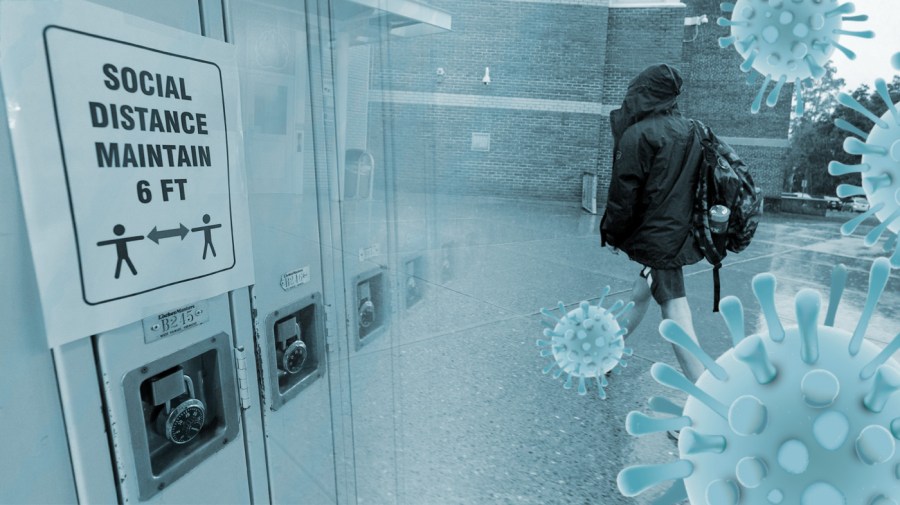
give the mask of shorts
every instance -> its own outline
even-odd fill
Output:
[[[657,269],[649,267],[644,267],[640,273],[641,277],[647,279],[654,300],[659,304],[675,299],[686,297],[683,271],[681,267],[673,269]]]

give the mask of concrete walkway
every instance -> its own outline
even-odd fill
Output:
[[[621,496],[614,485],[617,473],[626,465],[670,462],[676,458],[677,447],[662,434],[635,439],[624,432],[625,415],[635,409],[646,411],[646,399],[653,394],[684,400],[649,377],[649,367],[657,360],[675,365],[672,348],[658,336],[659,311],[652,305],[642,325],[627,342],[636,351],[623,375],[612,377],[607,400],[598,399],[594,388],[585,397],[563,389],[562,382],[540,373],[548,358],[539,358],[535,340],[541,337],[539,309],[562,302],[570,308],[582,300],[595,301],[604,285],[612,288],[610,299],[627,298],[638,266],[599,247],[598,216],[588,215],[574,205],[402,194],[398,198],[398,234],[402,254],[424,254],[430,267],[421,280],[425,285],[425,298],[414,306],[396,311],[390,333],[350,359],[354,420],[354,453],[359,503],[566,503],[616,504],[649,503],[663,488],[632,500]],[[786,326],[794,322],[793,297],[801,288],[816,288],[827,298],[832,266],[843,262],[851,272],[836,326],[853,331],[864,303],[869,268],[880,249],[863,247],[861,236],[846,238],[838,234],[840,220],[766,215],[749,250],[729,257],[722,272],[723,295],[737,295],[744,302],[748,335],[766,330],[749,285],[754,274],[771,271],[778,277],[777,306]],[[686,269],[686,280],[696,328],[703,348],[715,358],[731,346],[722,317],[712,313],[712,277],[709,265],[699,264]],[[893,277],[866,336],[872,340],[887,343],[900,329],[900,280]]]

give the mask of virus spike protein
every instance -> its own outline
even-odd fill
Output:
[[[875,216],[882,222],[868,233],[864,241],[865,245],[872,246],[888,231],[892,232],[885,247],[886,252],[892,252],[891,265],[895,268],[900,268],[900,251],[897,247],[896,237],[900,232],[900,112],[889,96],[887,85],[883,79],[877,79],[875,85],[877,93],[888,109],[880,118],[848,94],[842,92],[838,97],[841,105],[856,111],[874,125],[868,135],[856,126],[841,120],[836,121],[836,126],[863,139],[853,136],[846,138],[842,148],[849,154],[863,157],[859,165],[849,165],[835,161],[829,163],[828,172],[835,177],[853,173],[861,173],[862,187],[844,184],[838,185],[837,196],[867,196],[870,208],[860,216],[849,221],[841,229],[842,234],[851,235],[865,219]],[[895,67],[900,67],[900,52],[892,60]]]
[[[795,298],[797,325],[785,329],[769,319],[768,326],[785,336],[776,340],[766,333],[747,336],[715,361],[729,376],[723,381],[707,369],[693,386],[669,366],[656,363],[650,374],[661,384],[690,394],[682,412],[654,398],[651,403],[664,406],[653,410],[668,417],[655,418],[631,413],[625,429],[635,436],[688,422],[681,431],[678,460],[668,464],[625,468],[618,477],[619,490],[626,496],[635,496],[665,481],[677,481],[665,496],[680,496],[677,492],[682,485],[692,505],[783,504],[816,505],[896,505],[900,483],[900,450],[896,448],[900,430],[900,365],[890,356],[900,348],[900,334],[884,349],[862,339],[855,355],[848,352],[853,336],[848,332],[818,322],[823,300],[817,291],[801,290]],[[775,306],[775,282],[773,276],[763,273],[754,280],[754,290],[762,307]],[[888,259],[880,258],[873,263],[870,300],[877,300],[883,272],[889,271]],[[846,270],[839,267],[833,278],[832,293],[842,293]],[[830,309],[840,302],[830,296],[827,319],[834,319]],[[676,498],[655,503],[676,504]]]
[[[555,369],[554,378],[567,374],[564,389],[574,388],[574,379],[578,380],[577,390],[580,395],[587,394],[587,380],[593,380],[598,388],[598,396],[606,398],[605,386],[609,385],[605,375],[611,371],[617,374],[628,365],[624,358],[633,354],[624,344],[625,329],[619,324],[634,304],[626,304],[620,300],[607,309],[601,305],[611,290],[608,285],[604,290],[597,305],[591,305],[584,300],[574,309],[567,312],[563,303],[559,302],[560,317],[550,310],[541,308],[541,313],[546,319],[543,335],[550,340],[539,339],[536,344],[542,348],[540,355],[553,360],[543,369],[543,373],[548,374]]]
[[[836,49],[850,59],[855,59],[856,54],[839,42],[841,36],[871,38],[875,35],[870,31],[851,31],[843,28],[844,23],[865,21],[869,18],[865,15],[845,16],[854,12],[855,8],[853,3],[838,4],[838,0],[739,0],[720,4],[723,12],[731,14],[731,19],[719,18],[718,25],[730,27],[730,35],[719,39],[720,47],[725,48],[733,45],[744,60],[740,68],[744,72],[756,71],[765,78],[763,83],[751,107],[751,112],[759,113],[769,84],[774,81],[775,86],[764,102],[770,107],[776,106],[783,87],[787,83],[793,83],[797,94],[797,115],[803,115],[802,83],[821,78],[825,72],[824,66]]]

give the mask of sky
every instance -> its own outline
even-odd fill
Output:
[[[872,87],[875,79],[880,77],[890,81],[894,75],[899,74],[891,65],[890,61],[893,54],[900,52],[900,0],[853,0],[856,7],[856,14],[866,14],[870,16],[869,21],[846,23],[846,29],[857,31],[870,30],[875,31],[875,39],[870,39],[842,36],[841,43],[857,53],[857,60],[850,60],[836,50],[832,58],[838,70],[838,76],[845,79],[847,89],[854,89],[864,83]]]

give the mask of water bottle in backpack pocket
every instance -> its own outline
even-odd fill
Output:
[[[711,207],[709,212],[710,228],[711,233],[716,236],[724,235],[728,230],[728,228],[731,212],[729,208],[720,204],[718,204]]]

